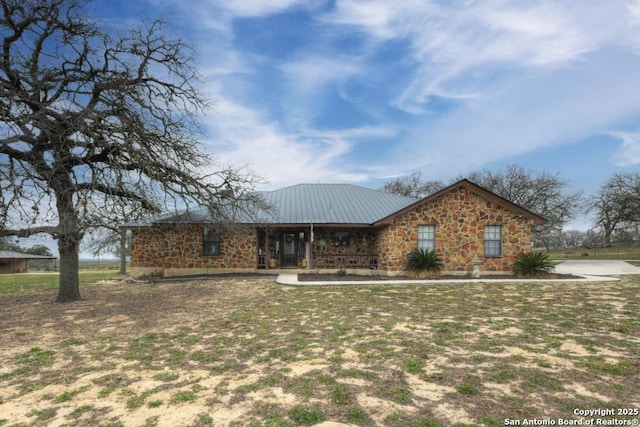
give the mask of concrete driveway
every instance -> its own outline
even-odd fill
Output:
[[[555,267],[555,272],[562,274],[602,275],[602,276],[615,275],[640,274],[640,267],[636,267],[624,261],[616,260],[576,260],[572,261],[566,261],[559,264]]]

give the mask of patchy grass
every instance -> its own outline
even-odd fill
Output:
[[[57,290],[59,281],[59,273],[22,273],[18,274],[0,274],[0,294],[17,293],[27,291]],[[80,270],[79,275],[80,286],[95,283],[99,281],[115,279],[119,277],[118,270]]]
[[[3,293],[0,317],[0,425],[217,425],[284,426],[311,425],[326,421],[363,426],[383,425],[398,426],[504,425],[504,419],[578,419],[572,409],[638,408],[640,399],[635,391],[640,377],[640,277],[626,276],[620,282],[543,284],[499,283],[294,288],[275,285],[272,278],[231,278],[203,281],[145,284],[109,283],[84,287],[83,300],[72,304],[54,304],[48,292]]]

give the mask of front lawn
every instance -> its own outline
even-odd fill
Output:
[[[12,293],[26,291],[32,291],[53,290],[58,288],[59,273],[56,272],[52,273],[29,273],[7,274],[0,274],[0,294],[5,293]],[[80,270],[79,275],[80,284],[82,285],[95,283],[99,281],[112,279],[118,277],[118,270]]]
[[[638,387],[640,376],[640,277],[626,276],[620,282],[543,284],[501,283],[398,285],[296,288],[276,285],[271,278],[241,278],[149,284],[114,282],[83,286],[83,300],[72,304],[56,304],[50,291],[0,294],[0,425],[191,425],[294,426],[333,422],[348,425],[379,426],[517,425],[507,423],[528,419],[547,420],[630,419],[639,417],[624,415],[586,415],[578,410],[640,409]]]

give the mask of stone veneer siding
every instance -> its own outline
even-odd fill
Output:
[[[480,270],[492,272],[510,272],[514,261],[518,254],[531,251],[531,237],[533,220],[522,216],[515,212],[464,187],[464,185],[444,194],[394,218],[393,223],[380,230],[378,235],[377,250],[380,259],[384,260],[380,267],[392,272],[399,272],[404,270],[407,254],[418,247],[418,225],[435,225],[435,238],[436,252],[442,255],[444,263],[444,272],[472,272],[474,260],[481,261]],[[484,225],[502,225],[502,257],[484,257]]]
[[[326,228],[316,227],[314,231],[314,242],[312,245],[312,268],[321,268],[334,269],[339,268],[350,269],[354,268],[363,269],[368,269],[370,266],[371,259],[375,257],[375,234],[372,228],[355,227],[347,228]],[[335,232],[349,232],[349,246],[335,246]],[[324,241],[324,247],[319,243]]]
[[[166,225],[153,227],[132,229],[131,269],[133,277],[150,276],[166,276],[180,274],[201,273],[223,269],[227,271],[240,271],[255,270],[257,262],[257,233],[253,227],[239,227],[232,232],[221,232],[221,244],[220,256],[203,257],[203,225]]]

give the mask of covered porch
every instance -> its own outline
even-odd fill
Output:
[[[297,225],[265,228],[257,229],[258,250],[257,259],[257,268],[266,270],[281,269],[317,269],[374,270],[378,269],[378,256],[376,250],[376,231],[371,227],[346,227],[308,225],[304,226]]]

